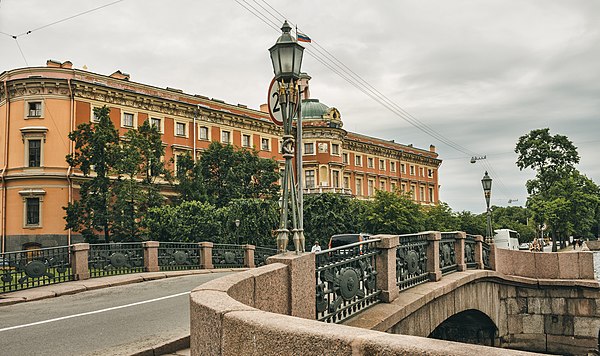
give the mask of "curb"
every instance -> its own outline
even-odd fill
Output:
[[[176,338],[154,346],[144,350],[139,351],[135,353],[128,355],[131,356],[156,356],[163,355],[176,352],[180,350],[186,349],[190,347],[190,335]]]

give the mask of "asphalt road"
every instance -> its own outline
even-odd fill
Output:
[[[204,274],[169,278],[102,289],[42,300],[12,305],[0,308],[0,355],[7,356],[50,355],[127,355],[171,339],[189,334],[189,291],[205,282],[222,276],[227,273]]]

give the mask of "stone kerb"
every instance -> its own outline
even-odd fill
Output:
[[[75,281],[76,280],[80,280],[89,279],[90,277],[89,267],[88,263],[89,243],[80,243],[71,245],[71,266]]]
[[[376,246],[381,251],[376,257],[377,281],[377,288],[381,290],[380,298],[383,302],[390,303],[398,297],[399,293],[399,289],[396,283],[397,280],[396,269],[397,264],[396,259],[396,252],[399,242],[399,235],[376,235],[371,237],[374,239],[380,239]]]
[[[442,277],[442,273],[439,264],[440,253],[439,252],[439,248],[441,237],[441,233],[438,231],[428,231],[420,234],[427,234],[427,239],[429,242],[427,249],[427,269],[429,276],[430,281],[439,281]]]
[[[495,251],[495,268],[498,272],[508,275],[539,279],[544,279],[553,280],[557,279],[568,280],[594,280],[593,252],[577,252],[551,253],[520,251],[496,248]]]
[[[298,255],[291,252],[267,257],[267,264],[277,263],[281,263],[287,266],[289,285],[289,305],[290,315],[308,319],[314,319],[316,314],[316,285],[315,278],[316,270],[314,253],[305,253]]]
[[[146,241],[141,245],[143,245],[144,261],[144,268],[146,272],[155,272],[159,271],[158,254],[159,242],[155,241]]]

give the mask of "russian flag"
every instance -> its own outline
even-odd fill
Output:
[[[301,33],[302,32],[297,32],[297,40],[300,42],[304,42],[311,43],[311,41],[310,37],[305,34]]]

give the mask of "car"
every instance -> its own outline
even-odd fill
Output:
[[[521,243],[518,247],[519,250],[529,250],[530,246],[530,244],[528,243]]]
[[[351,234],[339,234],[331,236],[328,245],[329,249],[343,246],[351,244],[368,240],[370,236],[369,234],[361,233],[353,233]]]

